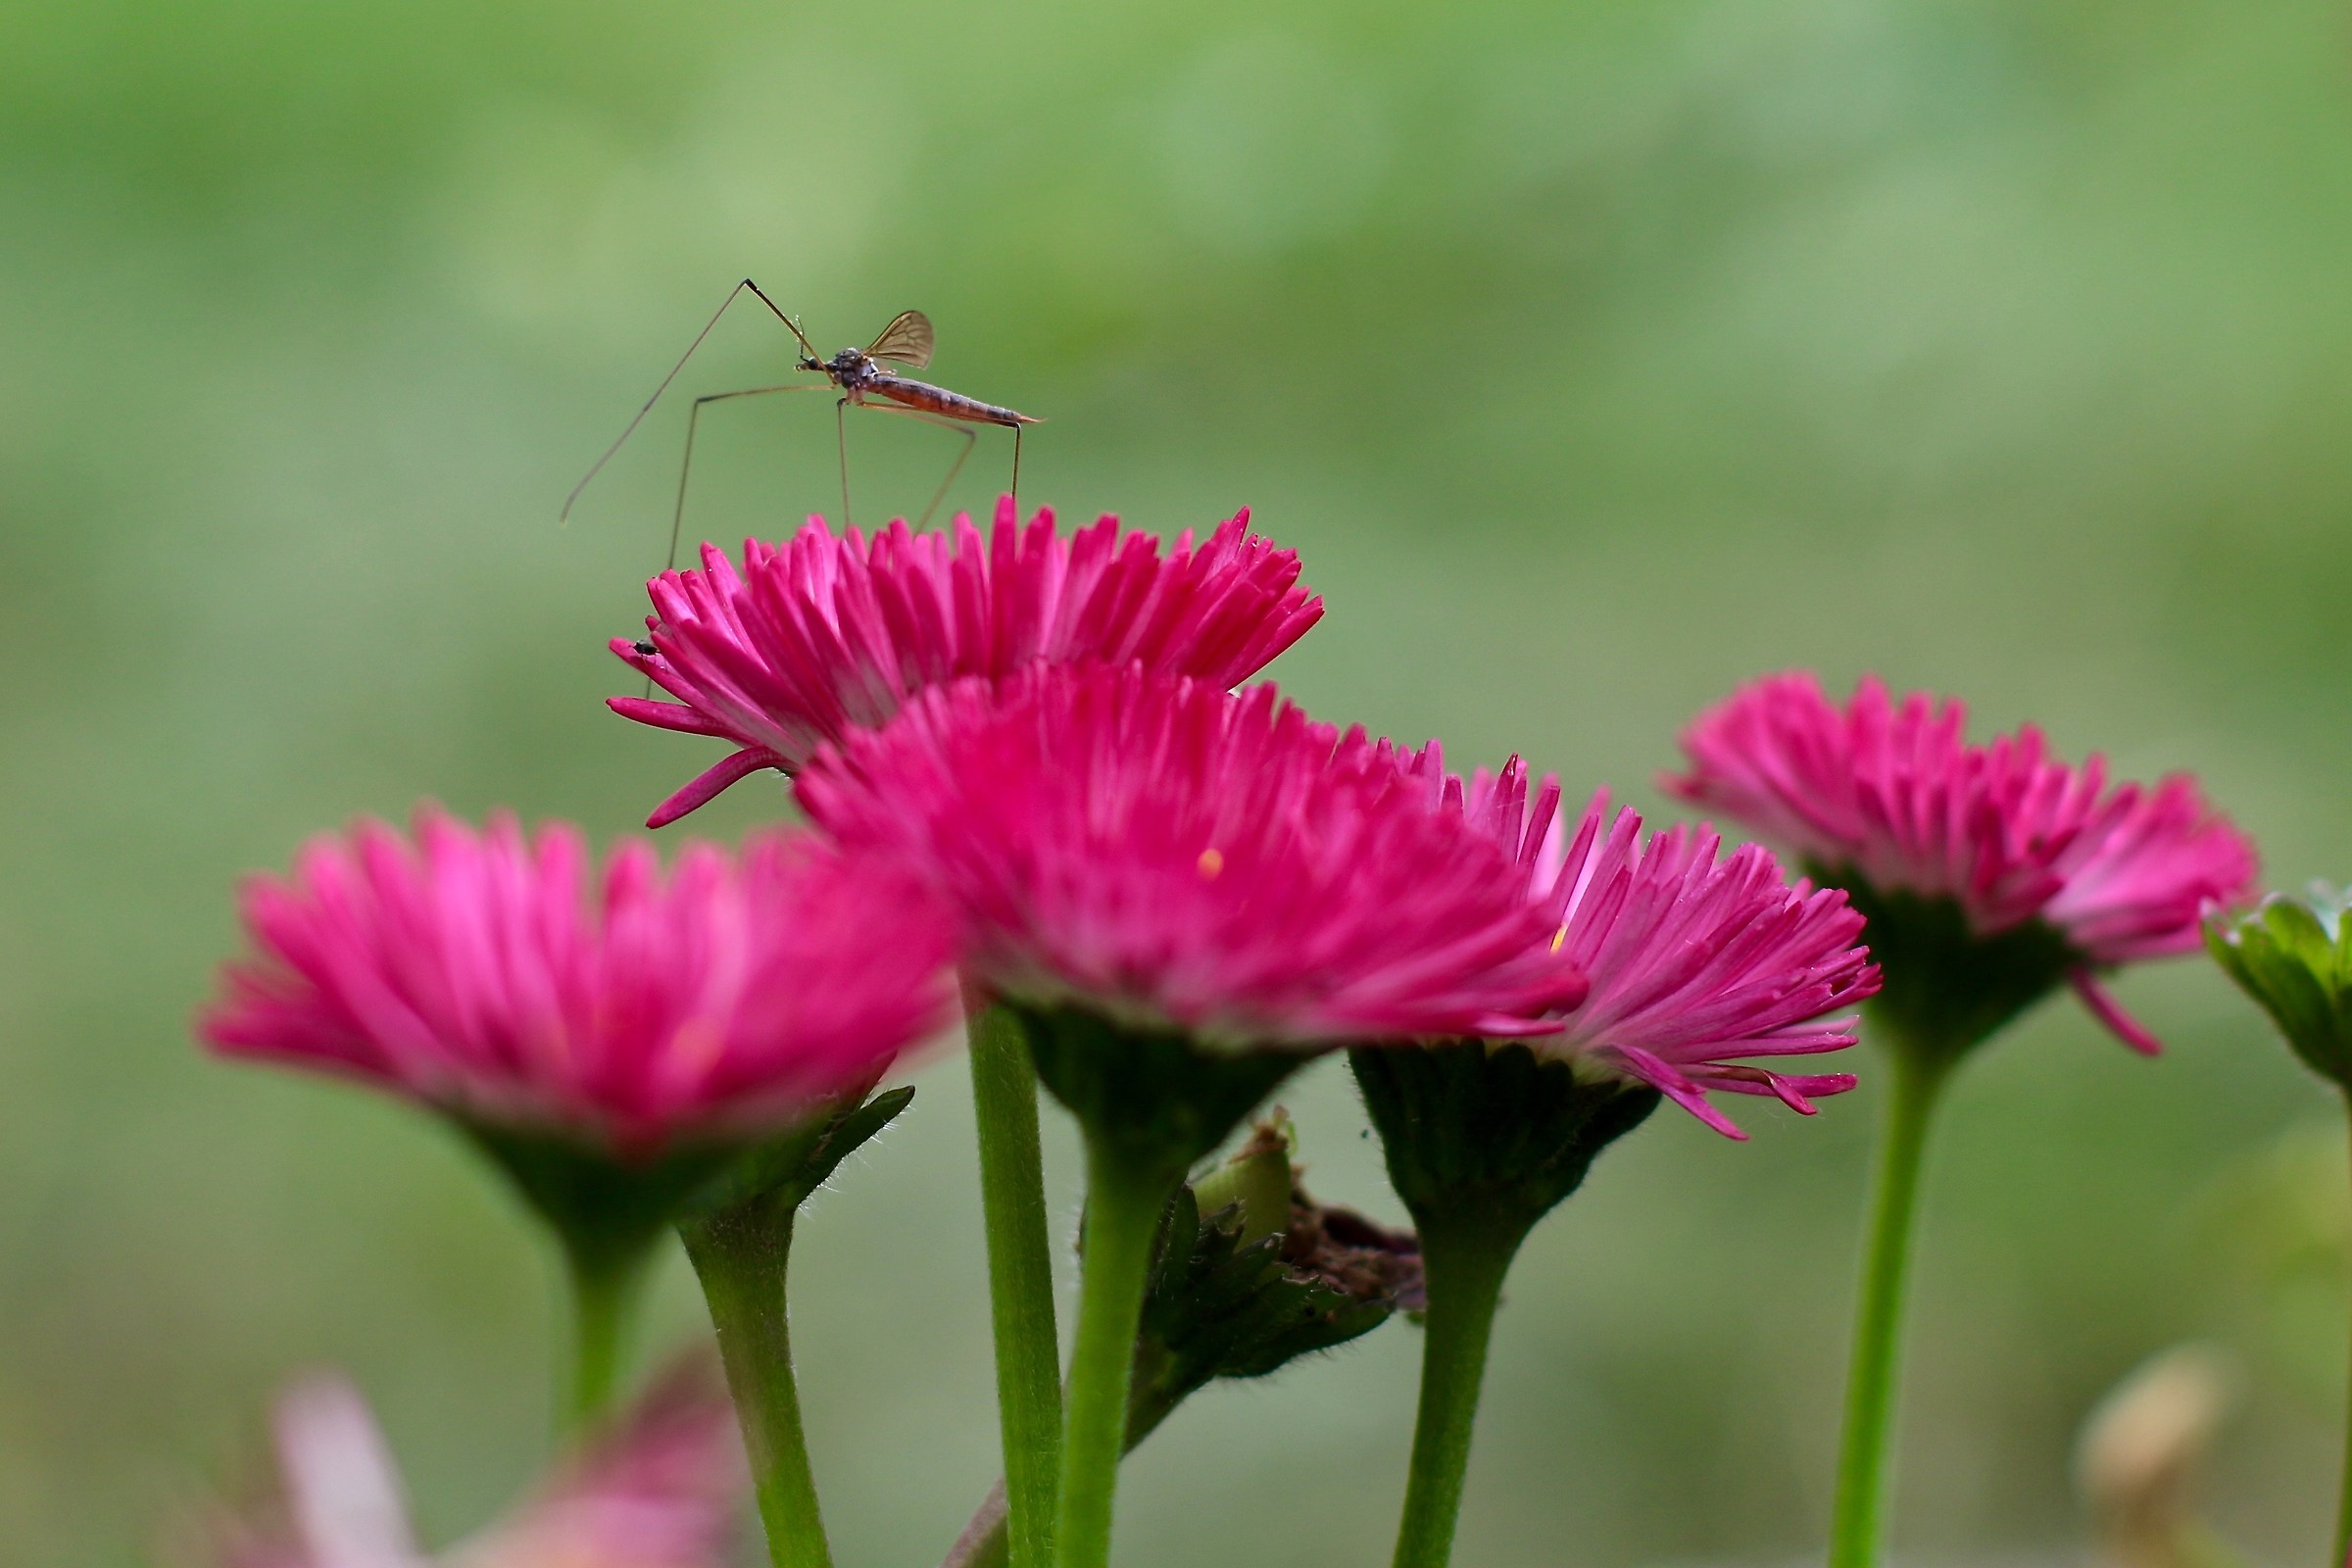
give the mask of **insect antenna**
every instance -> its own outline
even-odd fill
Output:
[[[755,281],[747,277],[735,286],[629,421],[569,492],[559,514],[559,526],[567,526],[569,515],[582,494],[649,414],[732,305],[747,290],[756,296],[791,330],[812,359],[817,356],[798,324],[783,313]]]

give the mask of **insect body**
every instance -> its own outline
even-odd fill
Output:
[[[819,355],[796,319],[784,314],[756,282],[747,278],[737,285],[630,421],[575,486],[560,514],[565,520],[584,490],[649,413],[736,299],[749,291],[791,330],[802,351],[796,368],[825,377],[824,382],[758,387],[698,396],[691,410],[675,506],[669,562],[674,566],[700,413],[710,404],[752,396],[838,389],[837,427],[845,527],[851,521],[845,412],[853,406],[918,418],[962,434],[965,443],[916,524],[927,524],[969,454],[979,425],[1007,427],[1014,435],[1010,492],[1017,501],[1022,426],[1040,421],[1033,416],[898,373],[883,362],[919,370],[928,367],[936,341],[931,321],[919,311],[901,312],[865,349],[846,348],[828,359]]]
[[[922,312],[909,310],[894,318],[865,349],[844,348],[829,359],[820,357],[795,318],[782,317],[805,352],[797,368],[806,372],[821,374],[844,394],[837,404],[837,434],[841,457],[844,520],[848,523],[850,508],[844,416],[851,406],[907,415],[959,431],[966,443],[922,515],[926,523],[971,450],[977,423],[1003,426],[1014,430],[1011,493],[1017,498],[1021,426],[1040,421],[1014,410],[977,400],[937,385],[898,374],[881,363],[887,361],[920,370],[928,366],[935,346],[934,328]]]
[[[932,324],[921,312],[907,311],[895,318],[867,349],[845,348],[827,360],[818,358],[805,336],[800,339],[807,352],[798,368],[826,375],[851,404],[868,408],[867,397],[878,396],[903,407],[963,423],[984,423],[1014,428],[1040,420],[1016,411],[977,400],[936,385],[896,374],[878,362],[888,360],[919,369],[928,367],[935,341]],[[798,334],[798,324],[786,318]]]

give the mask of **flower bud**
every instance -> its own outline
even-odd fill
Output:
[[[2312,1070],[2352,1092],[2352,938],[2344,919],[2348,897],[2316,884],[2303,900],[2274,894],[2254,911],[2236,919],[2211,922],[2206,933],[2207,949],[2239,988],[2265,1008],[2294,1051]]]

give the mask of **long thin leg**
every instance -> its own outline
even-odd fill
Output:
[[[964,443],[925,509],[916,525],[917,530],[927,526],[976,444],[977,431],[969,425],[938,420],[963,436]]]
[[[699,396],[691,407],[678,485],[673,506],[672,528],[663,574],[675,569],[677,552],[682,536],[682,522],[700,416],[708,404],[747,397],[783,393],[828,390],[828,383],[772,386],[738,390]],[[653,682],[650,673],[646,679],[643,695],[650,698]]]
[[[837,446],[843,506],[842,527],[846,531],[852,524],[850,487],[846,443],[846,410],[852,400],[846,396],[837,403]]]
[[[977,432],[973,425],[922,411],[885,403],[865,403],[858,406],[868,410],[911,417],[947,429],[963,437],[964,445],[938,487],[915,526],[918,530],[926,526],[968,457],[976,441]]]
[[[577,483],[566,498],[560,513],[560,526],[567,524],[569,514],[585,489],[638,426],[739,296],[748,289],[791,329],[810,359],[817,356],[797,323],[785,316],[754,281],[747,277],[736,285],[630,420]]]
[[[1019,515],[1018,501],[1018,490],[1022,433],[1022,426],[1013,425],[1014,450],[1010,488],[1010,497],[1016,523]]]
[[[673,511],[673,522],[665,570],[675,570],[677,550],[682,538],[682,521],[691,470],[691,465],[700,415],[709,404],[740,398],[780,393],[821,391],[830,389],[826,383],[771,386],[739,390],[700,396],[692,404],[681,470]]]

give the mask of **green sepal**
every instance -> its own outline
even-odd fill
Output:
[[[870,1097],[749,1150],[693,1196],[683,1212],[688,1217],[728,1209],[756,1200],[797,1210],[832,1174],[845,1159],[877,1135],[909,1106],[916,1093],[912,1086],[902,1086]]]
[[[1647,1119],[1662,1098],[1656,1091],[1612,1078],[1584,1079],[1569,1062],[1541,1058],[1525,1046],[1468,1042],[1422,1047],[1356,1048],[1349,1060],[1382,1144],[1393,1186],[1425,1234],[1440,1228],[1451,1236],[1475,1232],[1509,1247],[1579,1187],[1601,1150]]]
[[[1190,1185],[1191,1195],[1201,1214],[1222,1218],[1221,1210],[1233,1212],[1239,1245],[1246,1247],[1282,1234],[1291,1221],[1295,1182],[1287,1117],[1278,1109],[1278,1120],[1264,1125],[1278,1129],[1278,1137],[1260,1140]]]
[[[2207,951],[2230,977],[2269,1014],[2297,1055],[2315,1072],[2352,1091],[2352,922],[2346,922],[2344,898],[2316,889],[2307,901],[2275,894],[2249,914],[2206,927]]]
[[[528,1130],[466,1121],[459,1123],[468,1137],[513,1183],[528,1204],[554,1231],[576,1269],[589,1278],[602,1278],[630,1272],[682,1211],[745,1152],[741,1143],[706,1143],[676,1146],[643,1162],[630,1162],[584,1139],[551,1131]]]
[[[1918,1052],[1930,1064],[1948,1068],[2065,982],[2087,958],[2055,927],[2037,918],[1989,937],[1974,932],[1958,900],[1901,890],[1880,890],[1850,869],[1806,865],[1816,882],[1841,888],[1866,921],[1864,939],[1883,973],[1882,991],[1864,1005],[1878,1035],[1898,1048]]]
[[[1152,1170],[1173,1185],[1196,1162],[1214,1151],[1253,1107],[1317,1052],[1310,1050],[1219,1051],[1203,1049],[1183,1033],[1127,1026],[1075,1005],[1036,1006],[1008,1000],[1005,1007],[1020,1023],[1042,1083],[1080,1121],[1089,1139],[1133,1168]]]
[[[762,1142],[708,1141],[677,1145],[642,1161],[629,1161],[578,1136],[471,1121],[458,1123],[472,1143],[509,1178],[529,1207],[550,1225],[574,1266],[593,1278],[628,1272],[666,1230],[684,1217],[773,1190],[797,1206],[851,1153],[906,1109],[915,1092],[909,1087],[891,1090],[836,1113],[820,1114]]]
[[[1280,1232],[1247,1241],[1241,1207],[1230,1204],[1203,1217],[1194,1189],[1186,1187],[1172,1200],[1162,1223],[1139,1333],[1129,1409],[1128,1445],[1137,1445],[1185,1398],[1213,1380],[1266,1377],[1297,1358],[1336,1348],[1372,1331],[1394,1314],[1393,1300],[1352,1298],[1285,1264]]]

